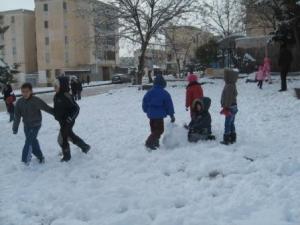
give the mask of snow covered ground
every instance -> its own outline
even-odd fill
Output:
[[[22,128],[17,136],[11,135],[11,125],[7,123],[7,115],[0,113],[0,148],[1,152],[0,175],[0,225],[7,225],[203,225],[300,225],[300,101],[293,97],[292,87],[300,87],[300,81],[290,82],[290,92],[278,93],[279,84],[265,85],[264,90],[258,90],[255,84],[246,84],[244,80],[240,80],[238,85],[239,95],[239,113],[237,117],[238,143],[229,147],[218,144],[223,132],[224,119],[220,114],[219,98],[223,87],[223,80],[209,80],[215,83],[205,85],[204,90],[206,95],[212,98],[213,131],[219,141],[194,144],[186,144],[186,136],[179,131],[177,135],[182,144],[178,148],[168,149],[163,146],[159,151],[148,153],[144,147],[144,141],[149,132],[148,121],[140,108],[144,93],[134,88],[127,88],[113,91],[107,94],[86,98],[80,102],[81,112],[74,130],[94,147],[89,155],[82,154],[76,147],[72,146],[73,157],[71,163],[59,163],[59,148],[56,142],[59,125],[49,116],[44,114],[44,122],[39,137],[42,148],[47,160],[45,165],[40,165],[34,160],[28,168],[19,163],[24,139]],[[188,121],[189,116],[184,107],[184,83],[169,83],[168,89],[172,95],[175,104],[177,124],[181,125]],[[170,119],[165,119],[167,127]],[[252,158],[253,162],[244,158]]]

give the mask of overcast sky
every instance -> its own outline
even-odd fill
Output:
[[[34,0],[0,0],[0,11],[10,10],[15,9],[28,9],[33,10],[34,8]]]

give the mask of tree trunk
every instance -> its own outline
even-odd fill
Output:
[[[136,81],[138,85],[142,84],[142,80],[144,75],[145,61],[145,56],[148,44],[146,43],[142,43],[141,48],[141,54],[139,58],[138,72],[137,75],[137,81]]]
[[[179,78],[180,76],[181,69],[180,66],[181,68],[180,63],[180,59],[178,58],[176,59],[177,65],[177,71]]]
[[[294,26],[294,34],[296,42],[296,45],[299,50],[300,48],[300,35],[298,31],[297,26]]]

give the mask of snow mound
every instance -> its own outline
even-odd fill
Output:
[[[166,126],[165,133],[162,142],[165,148],[168,149],[174,149],[182,146],[186,146],[188,142],[187,139],[187,131],[184,127],[180,127],[180,126],[176,124],[168,123]]]

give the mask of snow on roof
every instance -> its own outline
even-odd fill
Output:
[[[268,35],[269,36],[264,36],[250,37],[246,37],[238,38],[235,40],[236,44],[236,48],[259,48],[266,47],[270,42],[272,38],[272,36]]]

